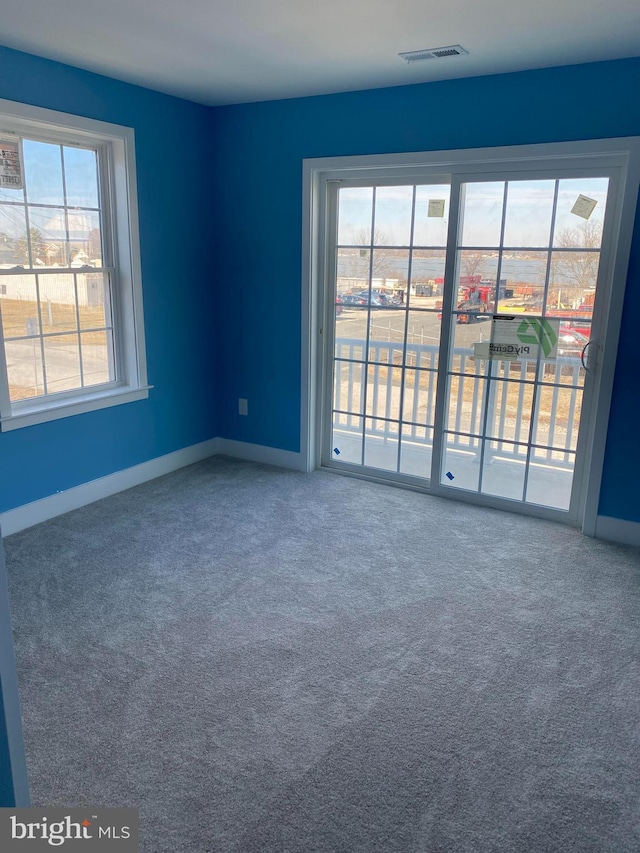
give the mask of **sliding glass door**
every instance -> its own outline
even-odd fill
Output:
[[[612,175],[605,169],[562,169],[525,172],[459,173],[327,183],[327,227],[324,305],[326,327],[322,411],[322,465],[442,492],[450,491],[491,505],[514,505],[577,517],[584,461],[588,456],[584,429],[598,385],[598,346],[602,349],[602,312],[609,282],[600,260],[611,253],[611,228],[606,225],[612,197]]]

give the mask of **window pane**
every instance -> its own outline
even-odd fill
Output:
[[[500,274],[500,298],[498,304],[499,310],[508,313],[531,313],[542,314],[548,261],[548,252],[531,252],[523,253],[513,252],[507,257],[503,256]]]
[[[392,309],[380,308],[381,309],[371,311],[370,332],[370,341],[378,341],[392,344],[401,354],[404,343],[405,321],[406,311],[400,308],[396,309]]]
[[[497,268],[497,257],[498,253],[489,253],[481,251],[458,251],[458,262],[457,267],[458,283],[461,288],[467,288],[472,285],[477,285],[485,278],[494,279]]]
[[[32,204],[64,205],[61,152],[59,145],[25,139],[23,143],[25,182],[28,202]]]
[[[449,433],[445,435],[446,443],[443,450],[443,464],[441,478],[441,483],[451,487],[477,491],[479,484],[480,465],[478,464],[480,456],[479,440],[463,435]]]
[[[338,244],[343,245],[371,245],[371,230],[373,189],[369,187],[352,187],[339,190],[338,209]]]
[[[424,426],[402,425],[402,432],[400,456],[400,472],[411,475],[429,479],[431,471],[433,440],[433,430]]]
[[[2,283],[6,291],[0,299],[0,309],[2,317],[2,330],[5,338],[22,337],[40,334],[40,329],[35,275],[17,275],[15,276],[2,276]]]
[[[72,334],[49,337],[44,337],[43,342],[44,346],[47,393],[52,393],[79,388],[81,384],[79,346],[77,335]]]
[[[97,155],[95,151],[86,149],[71,147],[63,147],[67,204],[71,207],[86,207],[97,208],[99,205],[97,167]]]
[[[44,394],[44,385],[40,339],[35,338],[30,340],[14,341],[5,343],[10,400],[15,401],[27,399]]]
[[[354,305],[347,303],[345,298],[343,310],[338,319],[336,330],[335,349],[335,357],[364,360],[369,319],[369,309],[360,305]]]
[[[487,389],[486,380],[467,375],[456,376],[452,374],[449,378],[447,426],[451,431],[477,434],[481,434],[483,428]]]
[[[587,179],[568,179],[559,181],[559,188],[553,246],[561,248],[568,247],[600,248],[608,188],[608,178],[589,178]],[[581,203],[581,195],[586,200]]]
[[[415,250],[412,254],[411,283],[408,299],[412,306],[416,308],[425,307],[435,307],[435,300],[442,295],[442,289],[444,280],[445,258],[445,250]]]
[[[81,334],[81,345],[84,385],[88,386],[105,383],[115,379],[112,354],[113,350],[111,332],[89,332]]]
[[[365,423],[364,465],[385,470],[397,471],[398,463],[398,445],[399,423],[392,421],[373,420],[366,418]]]
[[[409,260],[409,250],[399,250],[375,248],[373,252],[373,257],[371,266],[372,288],[375,294],[382,293],[390,297],[401,290],[406,293],[407,283],[407,275]]]
[[[536,409],[535,428],[533,438],[533,443],[544,446],[576,450],[579,423],[581,414],[582,392],[580,388],[568,388],[543,386],[539,388]]]
[[[523,247],[549,247],[555,184],[554,180],[508,182],[504,240],[504,246]]]
[[[40,305],[43,328],[43,333],[48,334],[55,332],[73,331],[77,330],[76,301],[74,283],[74,276],[69,274],[38,275],[38,281],[40,292]]]
[[[435,398],[437,375],[434,371],[418,371],[406,369],[405,374],[402,416],[403,422],[408,423],[426,425],[433,425],[435,418]]]
[[[539,462],[532,460],[529,471],[526,499],[529,502],[563,510],[569,510],[575,455],[571,454],[555,454],[556,458]]]
[[[500,238],[504,193],[504,182],[488,182],[484,183],[471,183],[464,185],[464,214],[461,245],[470,246],[499,246]]]
[[[439,352],[441,322],[436,311],[409,311],[407,319],[407,339],[406,362],[409,366],[433,369],[437,369]]]
[[[65,267],[69,265],[69,258],[67,234],[66,216],[64,208],[29,207],[29,215],[31,242],[31,258],[33,266],[61,266]]]
[[[413,200],[413,186],[398,186],[396,187],[378,187],[376,191],[374,235],[374,245],[387,245],[406,246],[410,244],[411,232],[411,220]]]
[[[378,364],[369,365],[366,386],[366,413],[380,418],[398,420],[399,416],[400,394],[400,385],[401,369]],[[374,423],[376,429],[380,426],[376,419]]]
[[[523,497],[527,452],[527,446],[503,442],[485,441],[482,471],[482,492],[487,494],[509,499],[521,501]]]
[[[0,268],[29,264],[26,234],[26,218],[23,208],[13,205],[0,204]]]
[[[583,305],[591,307],[594,299],[598,273],[600,256],[599,251],[593,252],[582,251],[570,252],[557,251],[552,253],[551,278],[554,290],[559,296],[560,303],[568,309],[576,309]]]
[[[334,364],[334,388],[333,409],[362,415],[364,408],[364,386],[362,381],[364,366],[353,362],[342,361],[337,359]]]
[[[100,223],[99,213],[97,211],[79,210],[68,212],[67,217],[69,236],[69,248],[70,266],[79,267],[87,265],[96,266],[102,266],[102,257]]]
[[[344,248],[339,250],[337,260],[337,291],[340,296],[360,292],[368,287],[370,271],[370,250],[365,248],[359,249]]]
[[[520,442],[529,440],[529,435],[534,383],[524,383],[513,381],[492,380],[490,384],[487,409],[485,435]]]
[[[454,315],[452,324],[453,348],[450,364],[452,372],[483,375],[487,372],[489,363],[483,356],[483,351],[481,347],[476,358],[476,345],[490,340],[492,327],[491,319],[483,316],[479,319],[477,314],[466,314]],[[458,323],[457,320],[464,320]]]
[[[359,465],[362,461],[363,437],[363,418],[347,414],[334,413],[333,420],[333,426],[331,458],[336,461],[348,462]]]
[[[416,200],[413,245],[430,246],[446,246],[447,240],[447,231],[449,219],[449,208],[450,186],[444,184],[431,186],[416,186]]]
[[[112,324],[111,312],[108,283],[108,274],[104,273],[76,274],[80,326],[82,329],[103,328]]]

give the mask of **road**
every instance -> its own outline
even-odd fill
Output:
[[[43,394],[42,360],[39,340],[35,339],[20,340],[6,343],[8,379],[13,393],[15,389],[21,389],[20,398]],[[74,389],[80,386],[79,360],[77,344],[67,346],[51,344],[46,351],[47,383],[49,393]],[[92,385],[108,381],[107,358],[106,346],[92,345],[82,345],[84,385]]]
[[[437,346],[440,341],[441,320],[435,307],[436,299],[427,297],[415,302],[419,310],[412,303],[408,311],[403,308],[372,308],[370,314],[370,339],[388,342],[403,343],[405,334],[405,322],[408,322],[407,342]],[[343,338],[366,339],[368,312],[365,306],[361,308],[344,306],[342,313],[336,319],[336,337]],[[471,347],[474,342],[489,339],[491,327],[488,318],[469,324],[456,324],[454,330],[456,347]]]

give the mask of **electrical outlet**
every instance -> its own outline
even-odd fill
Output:
[[[248,400],[245,398],[239,398],[238,403],[238,411],[239,415],[248,416]]]

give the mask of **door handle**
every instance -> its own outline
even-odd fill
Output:
[[[588,361],[589,360],[585,361],[585,356],[587,355],[587,351],[593,341],[589,340],[584,346],[581,353],[580,357],[582,366],[586,372],[590,370],[588,365]]]

